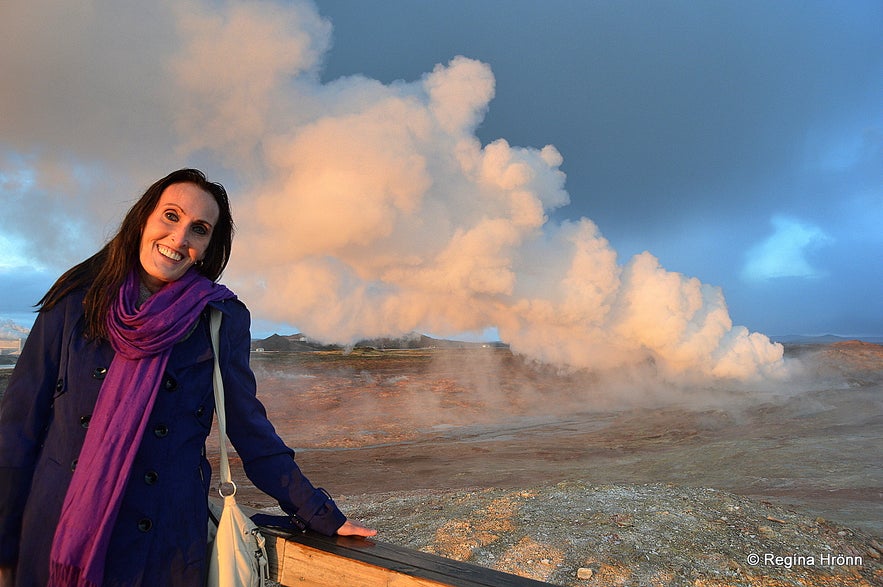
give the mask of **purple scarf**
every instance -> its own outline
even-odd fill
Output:
[[[116,353],[101,389],[72,480],[67,492],[53,542],[50,559],[50,586],[98,587],[102,584],[107,550],[133,461],[141,442],[172,347],[189,333],[208,302],[231,298],[235,295],[224,286],[212,282],[191,269],[182,278],[163,287],[138,308],[140,281],[137,270],[131,273],[121,288],[118,299],[112,304],[108,318],[109,340]]]

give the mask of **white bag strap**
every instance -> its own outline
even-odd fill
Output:
[[[213,381],[216,411],[219,431],[220,459],[220,484],[218,490],[222,497],[226,497],[223,492],[224,486],[228,484],[232,487],[232,496],[237,491],[231,476],[227,451],[227,443],[223,381],[221,374],[219,358],[219,336],[222,314],[217,308],[212,307],[210,318],[210,331],[214,357],[214,364]]]

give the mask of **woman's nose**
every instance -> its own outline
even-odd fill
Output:
[[[187,237],[188,232],[186,226],[178,226],[173,232],[172,236],[174,241],[180,246],[185,246],[188,244]]]

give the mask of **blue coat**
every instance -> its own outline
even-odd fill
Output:
[[[105,373],[115,354],[107,341],[90,341],[83,336],[83,292],[74,292],[49,311],[39,313],[0,405],[0,566],[17,565],[17,586],[46,585],[49,552],[65,494],[73,473]],[[203,446],[212,426],[214,403],[212,380],[213,358],[206,311],[193,333],[174,347],[128,482],[106,560],[105,586],[202,585],[206,570],[207,497],[211,474]],[[256,395],[256,382],[249,366],[250,314],[240,301],[230,300],[216,304],[224,314],[219,345],[224,383],[228,435],[254,485],[278,501],[284,510],[312,529],[331,536],[346,519],[323,490],[315,488],[296,466],[293,451],[278,437]]]

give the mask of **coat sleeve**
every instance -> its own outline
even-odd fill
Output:
[[[39,313],[10,378],[0,406],[0,567],[12,565],[17,560],[23,511],[29,493],[35,465],[51,415],[55,395],[63,391],[65,383],[59,377],[63,342],[68,334],[66,324],[67,309],[79,302],[68,297],[50,311]]]
[[[281,439],[268,419],[264,405],[256,398],[256,381],[249,364],[250,340],[250,316],[244,305],[235,300],[223,303],[224,317],[221,330],[220,345],[222,376],[224,381],[227,433],[241,459],[247,476],[261,490],[277,500],[284,511],[293,517],[293,522],[301,528],[309,528],[327,535],[333,535],[346,519],[329,495],[324,490],[315,487],[303,474],[294,459],[294,453]]]

